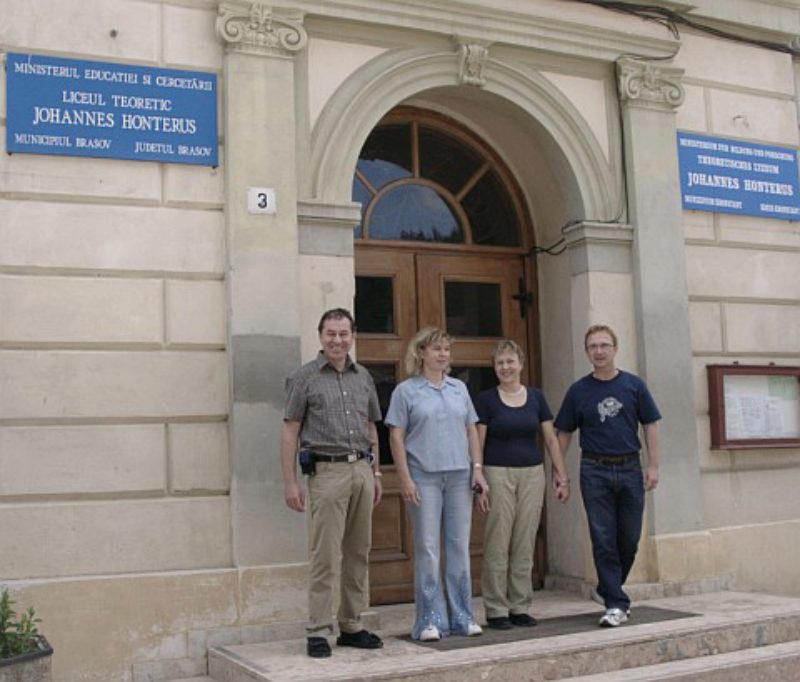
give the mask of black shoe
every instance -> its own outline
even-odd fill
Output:
[[[336,641],[337,646],[348,646],[363,649],[378,649],[383,647],[383,641],[375,634],[362,629],[361,631],[354,633],[350,633],[342,632],[339,636]]]
[[[331,648],[326,638],[322,637],[307,637],[307,656],[314,658],[325,658],[330,657],[332,653]]]
[[[512,623],[509,617],[502,616],[498,617],[487,618],[487,626],[492,629],[501,630],[508,630],[512,628]]]
[[[509,618],[510,622],[513,626],[517,626],[528,627],[537,625],[537,620],[531,616],[526,613],[514,614],[512,613]]]

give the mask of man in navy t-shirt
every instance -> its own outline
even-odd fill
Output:
[[[622,588],[633,565],[642,528],[645,490],[653,490],[658,484],[659,450],[656,424],[662,417],[645,383],[638,376],[616,369],[617,338],[612,329],[604,325],[594,325],[585,334],[585,349],[594,371],[577,381],[569,388],[555,421],[561,452],[566,453],[574,430],[580,429],[580,485],[588,521],[595,565],[598,577],[597,593],[607,609],[599,622],[600,626],[615,627],[625,622],[630,614],[630,599]],[[642,423],[647,451],[647,464],[643,474],[640,459],[641,444],[637,433]]]

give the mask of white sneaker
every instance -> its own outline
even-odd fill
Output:
[[[476,623],[472,622],[468,627],[467,632],[467,636],[469,637],[482,635],[483,631],[481,627]]]
[[[599,593],[596,588],[592,588],[590,595],[590,599],[603,606],[606,606],[603,598]],[[625,610],[626,616],[631,617],[631,611],[630,607]]]
[[[616,608],[611,608],[606,610],[605,614],[599,619],[599,625],[603,627],[617,627],[628,620],[628,616],[622,609]]]
[[[419,639],[421,641],[437,641],[441,639],[441,633],[436,627],[431,625],[423,629],[420,634]]]

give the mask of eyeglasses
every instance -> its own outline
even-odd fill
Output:
[[[586,346],[586,349],[591,352],[594,351],[607,351],[615,347],[613,344],[607,343],[600,343],[596,344],[590,344]]]

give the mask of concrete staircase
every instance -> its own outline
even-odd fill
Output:
[[[599,606],[567,592],[539,592],[533,609],[541,624],[523,639],[455,649],[424,647],[405,638],[411,619],[410,607],[389,607],[380,611],[385,648],[377,652],[335,648],[331,659],[313,660],[305,656],[304,639],[220,647],[209,651],[209,678],[195,678],[195,682],[289,682],[390,680],[452,682],[510,682],[570,679],[574,682],[626,682],[648,680],[723,682],[800,681],[800,599],[734,592],[723,592],[659,599],[635,604],[632,621],[616,629],[593,628],[594,617],[600,614]],[[545,636],[546,619],[583,614],[587,616],[571,619],[591,624],[577,631]],[[636,608],[644,606],[683,612],[682,617],[644,623],[636,621]]]

